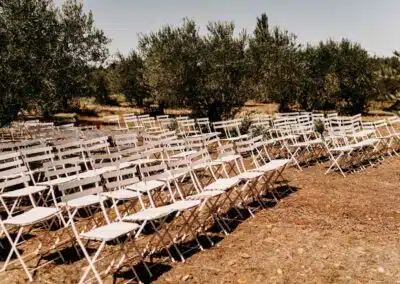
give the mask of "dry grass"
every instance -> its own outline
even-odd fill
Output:
[[[113,114],[121,115],[125,113],[130,113],[143,114],[144,112],[142,108],[130,107],[124,100],[120,95],[115,97],[115,100],[119,102],[120,106],[107,106],[99,105],[96,103],[94,98],[81,98],[81,106],[85,109],[92,110],[97,113],[98,117],[80,116],[79,119],[82,122],[101,122],[103,116]],[[254,102],[255,101],[248,101],[245,106],[237,115],[239,117],[251,112],[255,114],[274,114],[278,112],[279,105],[274,103],[267,104]],[[368,115],[362,116],[367,119],[373,119],[384,116],[393,115],[393,113],[383,110],[392,104],[392,102],[382,102],[374,101],[370,103],[370,109]],[[178,109],[166,109],[166,114],[173,115],[190,115],[191,111],[185,108],[180,108]]]
[[[304,169],[302,172],[292,168],[287,170],[285,176],[290,181],[289,185],[297,191],[282,199],[280,203],[258,212],[255,218],[250,218],[240,224],[229,236],[223,237],[216,246],[190,256],[185,264],[179,263],[175,264],[165,263],[155,268],[155,283],[296,283],[300,282],[323,283],[349,282],[354,283],[376,282],[393,283],[400,278],[400,253],[398,249],[400,244],[399,230],[400,226],[399,192],[400,176],[399,170],[400,161],[398,157],[385,160],[380,164],[344,178],[338,174],[324,175],[324,166],[319,165]],[[86,262],[83,258],[70,264],[51,265],[40,270],[35,278],[37,283],[72,283],[77,281]],[[0,283],[21,283],[25,281],[25,276],[21,268],[0,273]]]

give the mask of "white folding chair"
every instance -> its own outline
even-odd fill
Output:
[[[34,207],[18,215],[10,217],[4,220],[0,220],[0,229],[5,235],[11,247],[11,249],[0,271],[5,271],[8,266],[18,261],[24,270],[30,282],[33,281],[34,272],[40,268],[51,262],[49,261],[41,264],[44,255],[45,255],[50,251],[55,249],[54,245],[48,248],[48,244],[46,245],[43,239],[46,235],[37,236],[37,248],[31,252],[22,254],[18,248],[23,242],[24,232],[31,232],[33,228],[39,229],[39,226],[49,231],[54,221],[60,220],[60,212],[57,208],[45,207],[38,207],[34,206]],[[38,256],[39,258],[36,262],[36,266],[32,268],[28,267],[27,262],[33,258],[37,258]],[[17,230],[14,239],[11,233]],[[62,254],[56,251],[61,259],[63,259]],[[16,259],[12,260],[13,255],[15,255]]]
[[[130,190],[129,191],[128,187],[139,182],[139,179],[135,176],[136,172],[136,169],[129,168],[127,169],[121,169],[109,172],[103,174],[105,181],[105,187],[107,191],[100,194],[106,197],[112,201],[112,208],[116,211],[117,220],[121,221],[123,217],[136,211],[137,211],[136,205],[137,205],[138,200],[142,210],[145,206],[141,192]]]
[[[132,258],[131,254],[134,252],[151,276],[151,272],[144,261],[143,257],[135,243],[135,235],[140,227],[137,223],[119,221],[111,222],[108,216],[100,195],[97,195],[97,202],[100,203],[103,215],[103,218],[97,218],[95,225],[91,227],[79,228],[76,226],[75,213],[76,209],[75,205],[69,205],[76,200],[76,194],[63,196],[62,200],[67,209],[69,222],[76,240],[79,245],[81,250],[87,261],[88,265],[85,269],[83,274],[80,279],[79,283],[85,283],[91,272],[94,276],[87,281],[96,279],[98,283],[103,283],[102,275],[114,274],[120,270],[125,264],[131,269],[137,281],[141,281],[138,275],[132,264]],[[91,200],[94,192],[90,189],[79,192],[80,198],[84,199],[88,196]],[[97,248],[94,255],[90,255],[87,249],[88,245],[95,242],[97,243]],[[112,255],[108,252],[106,256],[100,257],[107,245],[113,246]],[[99,265],[95,265],[101,262],[106,263],[106,269],[99,271]],[[98,194],[102,190],[96,190]],[[113,255],[112,259],[108,258]]]
[[[48,186],[40,185],[28,185],[32,178],[28,175],[23,175],[17,177],[0,182],[0,192],[2,192],[0,195],[0,201],[4,208],[9,218],[13,216],[18,208],[25,199],[28,199],[30,203],[29,207],[36,207],[38,203],[41,205],[47,205],[47,200],[45,192],[49,190]]]
[[[21,149],[20,151],[23,160],[28,169],[34,183],[35,182],[40,182],[43,178],[44,171],[43,167],[43,163],[50,161],[50,162],[54,160],[55,156],[52,151],[52,147],[38,147]]]

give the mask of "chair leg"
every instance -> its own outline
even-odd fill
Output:
[[[12,239],[10,235],[5,227],[1,221],[0,223],[2,224],[2,228],[11,246],[11,251],[10,251],[6,260],[2,268],[0,271],[5,271],[10,261],[13,254],[15,253],[25,272],[28,277],[30,282],[34,281],[33,280],[32,276],[25,263],[17,248],[18,243],[20,238],[21,238],[24,228],[25,227],[20,227],[18,231],[17,235],[14,241]]]

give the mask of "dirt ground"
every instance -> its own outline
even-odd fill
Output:
[[[289,169],[286,174],[291,186],[297,188],[296,192],[286,197],[274,207],[258,212],[255,218],[250,218],[238,226],[231,235],[224,238],[217,246],[194,255],[185,264],[177,265],[159,277],[158,283],[175,283],[179,282],[196,283],[344,283],[400,283],[400,190],[400,159],[390,159],[377,166],[344,178],[336,174],[325,176],[323,166],[313,166],[300,172],[294,169]]]
[[[156,283],[329,283],[364,283],[368,282],[393,283],[400,282],[400,170],[400,159],[396,157],[387,159],[375,167],[371,167],[361,172],[354,173],[345,178],[336,173],[324,176],[324,165],[318,165],[307,168],[301,172],[293,168],[286,170],[285,176],[294,192],[285,197],[277,204],[272,204],[270,208],[257,211],[255,218],[250,217],[238,225],[229,236],[219,235],[217,245],[202,251],[197,251],[187,258],[186,263],[161,263],[152,269],[155,275],[152,280]],[[81,272],[81,267],[86,266],[86,261],[81,259],[68,264],[50,265],[39,270],[35,278],[35,283],[73,283],[77,281]],[[20,268],[0,272],[0,283],[22,283],[26,281],[24,271]],[[105,283],[112,283],[111,279],[107,279]]]

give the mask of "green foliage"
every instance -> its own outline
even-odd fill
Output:
[[[308,46],[303,52],[303,57],[306,63],[303,73],[303,86],[302,91],[299,95],[298,101],[302,107],[307,110],[336,108],[340,110],[354,114],[364,111],[369,100],[376,97],[379,92],[377,82],[377,66],[374,61],[360,45],[352,43],[347,40],[342,40],[340,43],[332,41],[322,42],[316,47]]]
[[[179,125],[177,120],[176,119],[172,119],[168,125],[167,126],[168,130],[173,131],[178,131],[179,129]]]
[[[145,72],[144,77],[151,91],[151,95],[156,103],[167,106],[191,107],[193,117],[200,117],[207,116],[213,121],[233,117],[246,101],[248,92],[244,85],[244,79],[246,75],[245,48],[247,38],[245,34],[241,34],[237,37],[234,36],[234,23],[210,23],[207,28],[208,32],[206,36],[200,36],[196,24],[191,20],[185,20],[181,27],[174,28],[170,26],[165,26],[157,32],[144,35],[140,38],[139,48],[145,62]]]
[[[320,137],[323,137],[325,130],[325,126],[322,120],[321,119],[317,119],[314,124],[315,126],[315,132],[316,132],[322,136]]]
[[[379,98],[381,100],[396,100],[394,104],[389,108],[392,110],[400,110],[400,64],[399,53],[395,51],[394,56],[387,58],[375,58],[376,62],[379,66],[378,78]]]
[[[95,96],[97,103],[105,105],[114,105],[116,101],[111,98],[112,91],[111,82],[111,81],[109,73],[106,69],[100,68],[93,71],[92,70],[90,82],[91,91],[90,93]]]
[[[142,107],[144,103],[144,100],[150,96],[149,89],[144,79],[144,62],[142,58],[133,50],[127,57],[119,53],[118,56],[119,61],[115,65],[116,72],[119,79],[119,83],[118,90],[125,94],[126,99],[132,104],[135,102],[137,106]]]
[[[131,104],[151,109],[157,106],[159,114],[167,107],[186,107],[192,109],[192,117],[209,117],[211,121],[233,118],[249,99],[265,102],[278,102],[282,111],[287,111],[290,105],[299,105],[305,110],[326,109],[336,109],[356,114],[365,110],[370,100],[378,97],[396,99],[400,90],[400,62],[397,56],[390,58],[373,58],[359,45],[346,40],[340,42],[328,41],[315,46],[302,46],[297,43],[295,35],[276,27],[270,27],[265,13],[259,17],[252,35],[247,35],[245,31],[236,34],[233,22],[215,22],[207,24],[207,33],[200,36],[198,27],[193,20],[185,19],[179,27],[165,26],[154,32],[140,36],[138,52],[133,51],[127,56],[118,54],[115,62],[104,68],[103,63],[108,54],[106,45],[109,41],[101,30],[95,28],[92,13],[84,13],[82,2],[75,0],[64,1],[61,9],[54,6],[52,0],[8,0],[0,3],[0,126],[8,123],[26,110],[35,110],[50,118],[55,112],[68,110],[77,97],[94,95],[101,104],[113,104],[112,96],[113,92],[121,92]]]
[[[61,9],[55,7],[52,0],[9,0],[0,2],[0,91],[0,125],[6,124],[17,117],[21,110],[36,110],[41,112],[45,117],[49,117],[56,112],[67,108],[74,97],[86,95],[89,89],[89,67],[101,63],[106,57],[108,40],[101,31],[95,28],[92,13],[83,13],[83,4],[74,0],[64,1]]]
[[[295,102],[302,82],[303,62],[299,52],[300,46],[296,43],[296,39],[295,35],[289,33],[288,31],[279,29],[278,27],[270,28],[266,14],[262,14],[260,18],[257,18],[257,23],[253,35],[249,41],[249,48],[247,52],[251,70],[249,77],[257,97],[262,101],[273,101],[279,103],[280,107],[280,111],[288,110],[289,103]]]
[[[248,134],[250,130],[252,122],[252,116],[254,112],[246,112],[243,117],[242,117],[240,126],[239,127],[240,133],[243,135]]]

